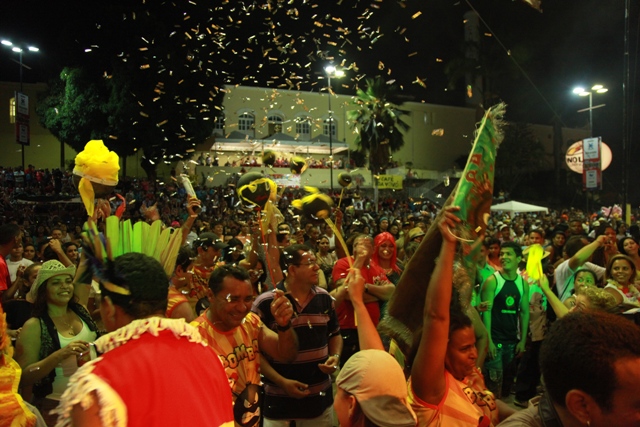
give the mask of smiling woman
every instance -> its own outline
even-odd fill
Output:
[[[98,336],[97,327],[85,307],[78,303],[74,293],[74,284],[75,266],[66,267],[56,259],[43,264],[26,299],[34,303],[33,317],[26,322],[18,339],[15,358],[23,370],[21,385],[24,391],[32,388],[34,403],[46,419],[50,409],[55,408],[68,383],[70,377],[77,369],[83,358],[90,355],[90,345]],[[27,400],[30,393],[22,393]]]

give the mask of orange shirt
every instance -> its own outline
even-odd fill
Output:
[[[203,338],[219,357],[222,362],[231,387],[234,404],[234,418],[237,426],[251,427],[258,424],[260,420],[259,386],[261,385],[260,370],[260,357],[258,345],[258,336],[264,324],[256,314],[250,312],[239,327],[227,332],[220,331],[207,317],[208,308],[203,314],[193,321],[191,325],[197,328]]]

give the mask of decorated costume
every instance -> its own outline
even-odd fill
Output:
[[[73,376],[57,410],[59,417],[57,427],[71,426],[71,415],[74,405],[79,404],[85,409],[94,404],[99,404],[102,425],[106,427],[145,426],[232,426],[229,390],[222,367],[216,355],[206,344],[196,329],[180,319],[151,318],[137,320],[95,341],[98,352],[103,354],[98,358],[86,364]],[[193,402],[182,410],[177,410],[176,402]],[[194,387],[194,384],[202,384],[202,388]]]
[[[260,388],[261,384],[260,371],[260,355],[258,345],[258,336],[263,325],[259,317],[253,313],[247,314],[242,325],[228,332],[224,332],[217,329],[207,316],[207,310],[190,324],[198,329],[203,339],[213,350],[218,356],[222,363],[231,388],[234,405],[233,410],[236,426],[249,427],[259,424],[261,415]]]
[[[7,331],[8,326],[6,320],[6,316],[0,304],[0,426],[23,427],[44,426],[44,421],[36,409],[24,401],[18,391],[22,370],[20,366],[12,357],[13,351]]]
[[[171,318],[173,311],[181,304],[185,303],[189,304],[189,301],[185,295],[179,290],[172,286],[170,286],[168,292],[168,302],[166,312],[166,318]]]
[[[102,140],[91,140],[85,146],[84,150],[77,155],[75,159],[75,166],[73,171],[74,181],[77,185],[81,198],[89,216],[93,216],[95,207],[94,202],[96,197],[104,197],[110,193],[118,183],[119,159],[116,153],[108,150]]]

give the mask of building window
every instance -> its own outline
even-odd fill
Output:
[[[248,113],[245,112],[239,116],[238,127],[239,131],[244,132],[253,132],[254,128],[255,118],[252,114]]]
[[[213,133],[222,136],[224,136],[225,132],[225,116],[226,115],[222,114],[215,118],[214,125]]]
[[[296,118],[296,130],[295,128],[297,138],[301,140],[310,140],[311,134],[311,122],[309,117],[303,116]]]
[[[10,98],[10,104],[9,111],[10,115],[9,120],[10,118],[10,123],[13,124],[16,122],[16,99],[14,98]]]
[[[335,118],[324,119],[323,130],[323,134],[327,136],[330,136],[330,131],[331,133],[331,137],[335,139],[337,134],[337,126]]]
[[[273,135],[273,134],[282,132],[283,118],[281,116],[274,114],[268,116],[267,121],[268,119],[268,135]]]

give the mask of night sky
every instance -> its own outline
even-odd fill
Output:
[[[575,111],[588,106],[588,99],[573,95],[571,91],[576,85],[590,86],[598,82],[610,89],[607,94],[594,96],[594,105],[605,103],[605,107],[593,111],[594,135],[602,135],[614,152],[613,168],[620,168],[622,130],[622,95],[624,23],[624,0],[542,0],[542,14],[521,0],[437,0],[433,1],[345,0],[230,1],[176,0],[169,2],[134,0],[118,0],[106,2],[22,0],[18,2],[3,1],[0,5],[0,37],[37,45],[42,51],[36,54],[25,53],[24,63],[33,69],[24,72],[24,82],[44,81],[59,74],[62,66],[89,63],[100,68],[101,62],[95,60],[95,51],[123,52],[135,61],[151,53],[135,31],[135,23],[147,7],[170,24],[164,30],[166,34],[152,42],[174,41],[188,31],[202,36],[186,42],[194,50],[201,39],[212,60],[210,66],[227,83],[317,91],[325,85],[322,69],[333,57],[333,63],[350,68],[336,91],[352,95],[355,87],[364,78],[380,74],[402,86],[406,99],[447,105],[464,105],[466,90],[462,81],[450,83],[444,69],[463,54],[463,14],[473,6],[490,28],[482,26],[482,43],[487,55],[485,66],[495,72],[494,90],[508,105],[508,119],[548,124],[556,113],[567,126],[586,126],[588,114]],[[17,54],[0,45],[0,80],[18,81]],[[637,59],[636,49],[638,5],[631,12],[631,67]],[[137,15],[119,13],[129,4]],[[215,26],[211,38],[203,29]],[[93,52],[83,52],[93,44]]]

